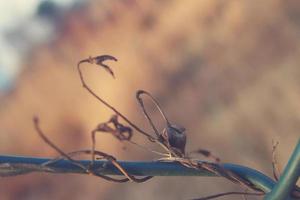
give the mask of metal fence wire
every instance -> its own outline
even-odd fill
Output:
[[[300,175],[300,140],[299,138],[298,143],[285,168],[278,182],[275,181],[266,175],[254,169],[239,165],[227,163],[219,164],[224,168],[235,173],[243,178],[265,193],[264,200],[288,200],[299,199],[300,190],[297,188],[296,183]],[[0,155],[0,177],[15,176],[35,172],[60,173],[78,173],[83,174],[88,172],[66,159],[60,159],[54,160],[50,158],[24,157],[16,156]],[[216,174],[204,169],[196,169],[187,167],[177,162],[171,162],[151,161],[141,162],[119,161],[118,162],[129,174],[137,176],[217,176]],[[109,161],[103,160],[96,160],[92,167],[95,171],[105,175],[123,175],[118,168]],[[79,160],[78,162],[87,167],[90,166],[91,160]]]

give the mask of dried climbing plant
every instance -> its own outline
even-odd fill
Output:
[[[82,150],[66,153],[48,139],[39,126],[39,121],[37,117],[34,118],[34,122],[35,128],[39,135],[48,145],[59,153],[60,157],[43,164],[44,168],[61,159],[65,159],[82,169],[87,173],[104,179],[109,181],[120,182],[124,182],[131,181],[139,183],[144,182],[152,178],[152,176],[149,176],[138,178],[130,174],[120,165],[115,157],[101,151],[96,150],[96,134],[101,132],[110,134],[120,141],[129,143],[143,148],[161,156],[158,160],[162,162],[178,162],[187,167],[202,170],[206,170],[219,176],[221,176],[237,184],[241,185],[244,189],[255,191],[255,193],[245,192],[231,192],[221,193],[197,199],[202,200],[215,198],[227,195],[264,195],[264,193],[250,182],[229,170],[226,169],[219,164],[220,159],[205,149],[200,149],[187,153],[185,151],[186,139],[185,128],[175,124],[171,123],[164,112],[156,99],[147,91],[139,90],[136,93],[136,98],[140,106],[145,117],[153,130],[154,134],[145,131],[130,120],[123,114],[98,95],[86,84],[81,68],[82,64],[86,63],[91,64],[97,64],[106,70],[109,74],[115,78],[113,70],[108,65],[104,64],[104,61],[118,61],[115,57],[108,55],[100,55],[102,56],[91,57],[78,62],[77,67],[82,86],[94,97],[104,105],[113,111],[114,115],[106,122],[99,124],[96,128],[91,131],[91,136],[92,144],[90,150]],[[161,132],[158,131],[153,122],[144,105],[143,95],[148,97],[157,108],[165,122],[165,129]],[[94,163],[96,159],[104,159],[113,164],[125,178],[119,179],[104,175],[98,172],[94,167]],[[150,142],[155,143],[162,148],[163,152],[158,152],[147,148],[133,141],[132,138],[134,131],[146,137]],[[82,154],[86,154],[91,156],[91,162],[88,168],[79,162],[72,157]],[[206,162],[189,156],[196,153],[215,160],[213,162]],[[118,119],[121,119],[126,122],[128,126],[121,123]]]

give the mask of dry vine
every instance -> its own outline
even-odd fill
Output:
[[[85,82],[81,69],[82,63],[96,64],[102,67],[114,77],[114,74],[111,68],[103,62],[108,60],[117,61],[115,57],[108,55],[100,55],[102,56],[92,57],[79,61],[77,67],[82,85],[90,94],[107,107],[111,109],[115,113],[107,122],[101,123],[91,132],[92,146],[90,150],[83,150],[67,153],[63,151],[46,137],[39,125],[39,121],[37,117],[34,118],[34,122],[36,130],[40,136],[46,143],[60,154],[60,157],[43,164],[41,167],[46,167],[55,162],[61,159],[65,159],[79,167],[89,174],[103,178],[108,181],[121,182],[133,181],[139,183],[144,182],[152,178],[152,176],[138,178],[128,173],[118,162],[116,158],[108,154],[95,149],[96,141],[96,133],[105,132],[113,135],[116,139],[136,145],[148,149],[137,143],[132,141],[133,131],[134,130],[147,138],[150,142],[155,143],[161,147],[164,152],[150,151],[163,157],[157,159],[162,162],[177,162],[187,167],[202,170],[203,169],[225,178],[236,184],[241,185],[244,189],[256,191],[252,193],[248,192],[229,192],[213,195],[208,197],[198,198],[203,200],[215,198],[227,195],[264,195],[263,191],[256,187],[249,181],[243,178],[237,174],[231,171],[226,169],[220,165],[220,159],[212,154],[209,151],[202,149],[188,153],[185,152],[186,138],[185,129],[178,125],[171,123],[157,101],[151,94],[146,91],[140,90],[136,91],[136,98],[148,122],[153,129],[154,135],[143,130],[115,108],[94,92]],[[166,127],[162,132],[159,132],[155,126],[144,105],[143,95],[148,97],[154,104],[164,119]],[[123,174],[125,178],[119,179],[104,175],[93,168],[93,165],[96,159],[104,159],[111,163]],[[87,154],[91,156],[91,163],[89,167],[84,166],[80,162],[76,161],[73,157],[82,154]],[[194,153],[198,153],[208,158],[212,158],[215,162],[204,162],[189,156]],[[119,117],[129,125],[127,126],[119,122]]]

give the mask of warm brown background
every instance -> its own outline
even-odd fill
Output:
[[[89,131],[100,122],[107,120],[112,113],[83,90],[75,66],[77,61],[90,55],[111,54],[118,58],[119,62],[110,64],[115,72],[117,79],[113,79],[101,69],[91,66],[85,67],[85,75],[92,87],[100,94],[141,126],[147,127],[134,98],[136,89],[144,89],[150,91],[159,101],[172,121],[185,126],[188,131],[188,151],[200,147],[212,150],[225,162],[230,162],[250,166],[271,175],[271,159],[272,139],[278,140],[280,144],[277,153],[280,166],[284,167],[299,136],[300,128],[300,3],[296,0],[256,0],[248,1],[232,0],[228,1],[212,0],[187,1],[175,0],[153,1],[149,0],[137,1],[128,0],[124,1],[92,1],[86,5],[68,12],[58,24],[59,32],[55,40],[35,48],[24,62],[24,70],[19,78],[15,90],[0,99],[0,154],[11,154],[49,157],[58,154],[42,142],[33,129],[31,118],[35,114],[40,115],[42,127],[52,139],[66,151],[70,151],[90,147],[90,138]],[[180,177],[159,177],[142,184],[113,184],[91,176],[71,175],[29,174],[29,175],[0,179],[0,196],[2,200],[61,199],[186,199],[208,195],[214,193],[241,189],[220,178]],[[98,149],[108,152],[123,160],[143,160],[157,158],[135,147],[129,147],[124,151],[121,144],[110,136],[103,135],[98,143]],[[134,139],[146,144],[147,140],[135,135]],[[157,113],[153,113],[158,122],[162,120]],[[229,197],[226,199],[242,199],[242,197]]]

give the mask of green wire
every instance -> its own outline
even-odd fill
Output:
[[[38,167],[42,164],[52,160],[53,159],[41,158],[0,155],[0,176],[13,176],[39,171],[57,173],[87,173],[87,172],[67,160],[60,160],[48,166],[53,169],[47,170]],[[173,162],[144,161],[143,162],[117,161],[129,174],[139,176],[215,176],[217,175],[206,170],[200,170],[186,167],[179,163]],[[258,188],[267,193],[270,192],[275,185],[275,181],[262,173],[254,169],[239,165],[228,163],[221,164],[224,168],[233,172],[245,179],[249,181]],[[94,164],[94,170],[98,170],[104,175],[122,175],[120,171],[111,163],[103,160],[97,160]],[[92,161],[88,160],[80,160],[79,162],[83,165],[88,167]]]
[[[234,172],[250,182],[258,188],[267,193],[264,200],[294,200],[290,196],[291,192],[294,188],[300,174],[300,138],[296,147],[284,171],[277,184],[269,177],[253,169],[243,166],[227,163],[222,164],[223,167]],[[140,176],[214,176],[216,175],[205,170],[197,170],[185,167],[179,163],[151,162],[133,162],[119,161],[119,163],[129,174]],[[8,156],[0,155],[0,176],[6,176],[17,175],[37,171],[44,171],[46,170],[38,168],[41,164],[51,160],[46,158],[21,157],[15,156]],[[56,170],[52,173],[87,173],[77,166],[66,160],[60,160],[50,165]],[[111,175],[121,175],[120,171],[107,161],[99,160],[94,163],[96,169],[100,169],[102,174]],[[90,160],[81,160],[80,163],[86,166],[90,165]],[[50,169],[46,172],[52,172]]]

